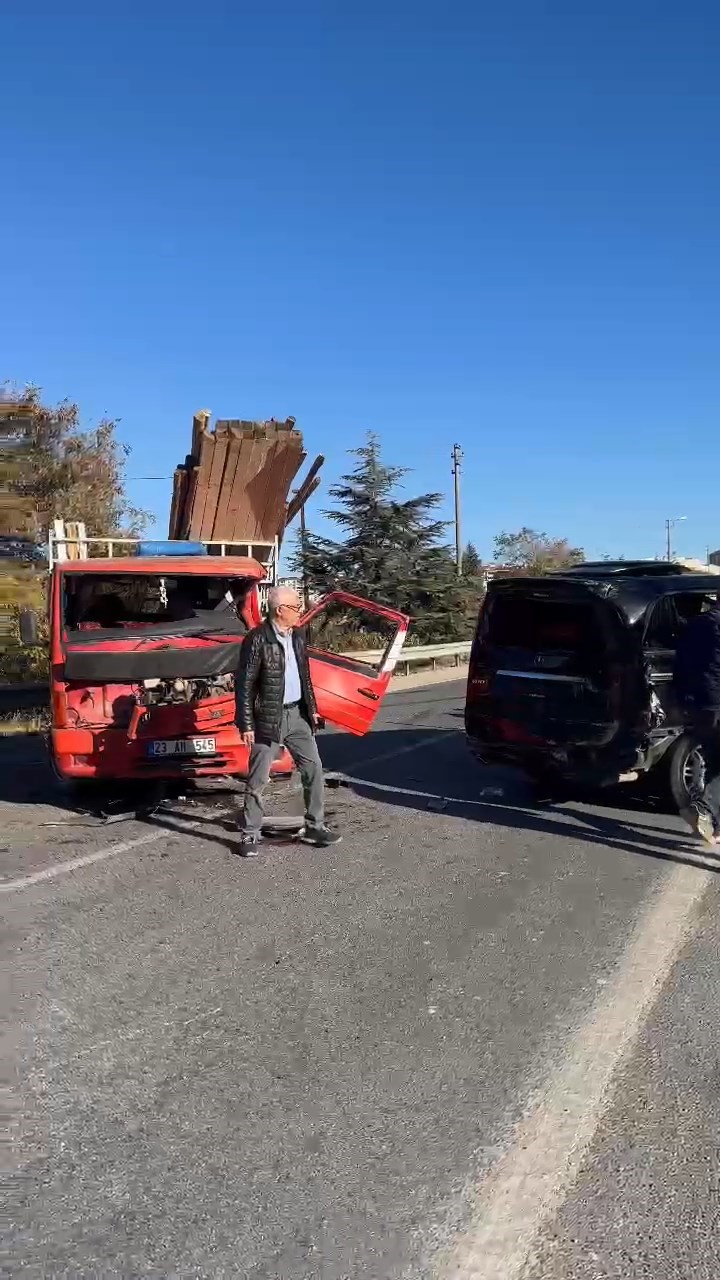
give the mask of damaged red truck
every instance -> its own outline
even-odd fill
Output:
[[[51,752],[56,773],[69,780],[146,780],[247,774],[248,754],[235,724],[234,676],[244,635],[261,621],[260,588],[267,574],[262,562],[249,556],[206,554],[206,548],[176,543],[169,555],[144,554],[140,544],[128,555],[66,560],[53,564],[49,589]],[[362,735],[370,729],[386,693],[408,629],[408,618],[404,614],[338,591],[313,604],[300,624],[306,627],[310,666],[320,717],[351,734]],[[382,659],[376,664],[335,651],[330,636],[346,636],[351,630],[381,632],[387,640]],[[293,765],[285,752],[275,763],[274,772],[289,772]]]

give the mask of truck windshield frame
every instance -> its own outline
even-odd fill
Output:
[[[248,613],[249,596],[257,583],[251,579],[239,579],[219,574],[182,574],[171,570],[165,576],[157,573],[99,573],[67,572],[63,574],[62,607],[63,629],[68,640],[74,643],[139,640],[145,637],[220,635],[236,636],[245,633],[253,623],[252,613]]]

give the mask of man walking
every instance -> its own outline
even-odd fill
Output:
[[[287,747],[301,774],[305,801],[305,825],[301,838],[307,843],[323,848],[339,843],[341,836],[325,826],[323,770],[314,733],[318,718],[303,635],[296,625],[303,608],[297,592],[290,588],[280,587],[270,590],[268,620],[249,633],[242,644],[236,691],[237,721],[244,743],[251,748],[249,771],[246,790],[241,852],[246,857],[257,856],[264,814],[263,793],[269,779],[271,766],[283,745]]]
[[[688,622],[677,643],[674,675],[675,689],[685,710],[689,729],[697,735],[705,762],[705,785],[691,795],[691,805],[682,812],[683,819],[709,844],[720,845],[720,597],[713,597],[708,610],[700,613]]]

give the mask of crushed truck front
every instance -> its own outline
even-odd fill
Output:
[[[122,780],[248,774],[249,753],[236,728],[234,679],[245,634],[261,622],[259,586],[267,570],[251,558],[199,555],[145,556],[67,561],[54,564],[50,589],[51,737],[53,760],[59,775],[72,779]],[[410,620],[398,611],[339,590],[316,602],[299,623],[305,632],[309,667],[319,718],[355,736],[369,732],[387,694]],[[283,749],[273,764],[274,773],[290,773],[293,763]],[[355,637],[361,652],[348,654],[348,638]],[[373,653],[379,639],[383,646],[378,661]],[[368,636],[372,649],[364,656]]]
[[[234,676],[244,635],[261,620],[258,587],[266,572],[259,562],[243,556],[127,557],[67,561],[54,566],[50,590],[51,736],[53,760],[58,773],[68,779],[142,779],[247,774],[248,754],[235,725]],[[276,773],[290,771],[290,760],[285,754],[275,764]]]

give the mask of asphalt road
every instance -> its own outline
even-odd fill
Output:
[[[322,742],[326,765],[354,780],[327,795],[345,842],[326,853],[287,843],[268,845],[257,863],[238,860],[222,800],[115,826],[79,825],[54,792],[33,744],[0,742],[0,805],[3,875],[7,1102],[12,1142],[7,1194],[10,1210],[2,1274],[45,1277],[238,1277],[242,1280],[363,1279],[581,1280],[718,1277],[718,933],[715,865],[690,841],[677,819],[628,791],[596,803],[538,806],[520,778],[478,769],[461,734],[462,685],[449,683],[393,696],[365,741],[329,733]],[[298,796],[281,785],[272,794],[278,813],[297,808]]]

